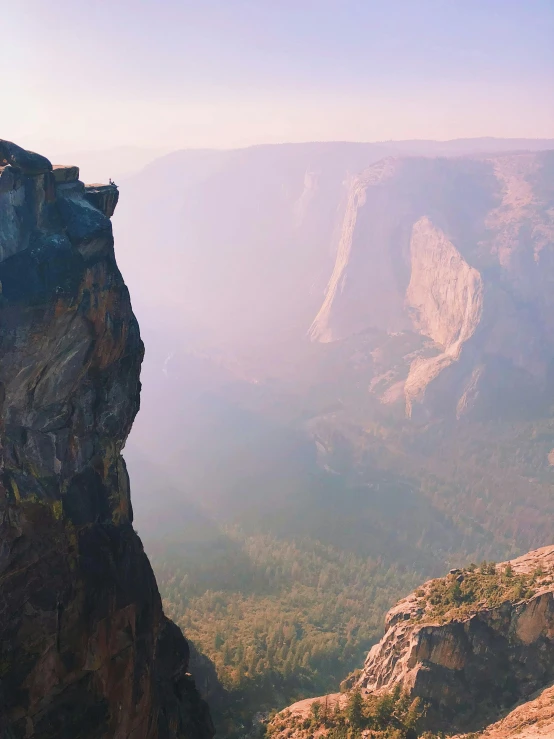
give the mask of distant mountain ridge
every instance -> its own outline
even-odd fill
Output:
[[[121,245],[118,256],[130,277],[138,312],[177,314],[183,331],[199,334],[201,345],[236,355],[262,346],[269,356],[303,342],[308,331],[314,340],[336,340],[365,330],[414,331],[443,348],[421,362],[413,360],[409,377],[395,377],[405,387],[378,386],[386,403],[403,395],[408,415],[422,403],[430,384],[441,385],[448,366],[470,374],[461,383],[453,414],[459,416],[470,412],[483,391],[487,373],[477,355],[469,361],[470,345],[492,341],[494,355],[509,364],[514,354],[528,356],[507,369],[514,383],[526,383],[526,372],[548,385],[550,356],[543,336],[530,329],[528,304],[537,306],[541,331],[549,331],[549,281],[554,225],[552,214],[553,155],[539,150],[553,141],[479,139],[448,142],[324,143],[270,145],[230,151],[180,151],[158,159],[123,185],[124,198],[114,223]],[[516,333],[527,347],[508,348],[517,338],[502,335],[502,325],[493,317],[507,311],[518,316]],[[136,258],[155,239],[160,245],[155,262]],[[464,273],[466,282],[451,294],[449,286]],[[528,153],[503,153],[507,147],[528,148]],[[474,295],[466,311],[466,289]],[[425,298],[432,293],[435,309]]]
[[[113,224],[119,237],[118,257],[128,271],[131,286],[137,290],[135,302],[150,307],[169,299],[180,312],[182,321],[220,343],[226,339],[231,346],[246,345],[283,336],[304,334],[316,315],[335,260],[348,193],[349,180],[385,157],[481,155],[485,152],[554,149],[554,141],[476,139],[450,142],[321,143],[266,145],[234,150],[183,150],[166,155],[146,165],[142,171],[120,183],[124,196]],[[155,240],[163,258],[148,266],[150,274],[158,279],[146,283],[140,261],[135,258]],[[156,283],[165,285],[163,297],[151,291]]]
[[[552,325],[551,286],[554,276],[554,151],[449,159],[386,159],[365,171],[352,182],[334,269],[326,290],[326,297],[310,329],[313,340],[332,341],[367,330],[414,331],[432,340],[437,348],[431,357],[412,357],[407,377],[397,376],[379,386],[383,403],[397,398],[403,381],[407,415],[412,415],[417,405],[425,413],[445,413],[445,403],[457,417],[502,400],[488,398],[497,379],[489,377],[502,362],[507,406],[514,393],[550,392],[550,367],[554,357]],[[437,398],[428,402],[438,384],[443,401],[440,411]],[[389,390],[394,383],[398,387],[392,396]]]
[[[195,447],[211,438],[224,445],[228,434],[227,408],[248,414],[264,427],[280,405],[279,429],[293,423],[299,447],[332,476],[360,465],[361,450],[384,444],[393,457],[402,449],[404,463],[417,478],[421,464],[437,466],[425,444],[452,443],[447,460],[456,446],[452,429],[438,435],[432,424],[464,420],[479,423],[542,423],[529,432],[525,454],[537,454],[543,479],[520,471],[512,484],[520,491],[509,506],[529,498],[533,503],[514,528],[526,548],[540,545],[548,525],[543,515],[550,475],[548,414],[554,388],[551,307],[554,155],[549,151],[483,154],[517,144],[540,147],[554,142],[481,140],[452,142],[415,142],[428,152],[439,151],[441,156],[421,157],[412,141],[413,156],[391,156],[391,144],[322,143],[271,145],[231,151],[182,151],[160,158],[121,186],[121,201],[114,219],[118,252],[150,350],[144,363],[147,382],[129,453],[138,445],[144,458],[157,443],[149,431],[154,425],[165,442],[156,453],[170,471],[179,457],[179,439],[187,439],[178,403],[156,401],[150,387],[191,398],[191,418],[212,418],[213,430],[204,436],[193,433]],[[411,439],[414,423],[422,425],[424,459],[396,439],[399,432]],[[204,466],[214,450],[207,450],[190,461],[201,479],[210,479],[215,470]],[[191,367],[201,356],[202,371],[173,375],[182,362]],[[256,459],[270,460],[280,446],[274,442]],[[207,413],[200,410],[209,394],[219,398]],[[231,466],[234,454],[217,447]],[[384,455],[365,452],[375,465]],[[473,434],[462,425],[465,446]],[[233,486],[234,472],[223,477]],[[455,155],[443,157],[445,147]]]
[[[525,151],[523,146],[487,141],[393,147],[389,144],[320,143],[264,146],[232,151],[182,151],[160,158],[121,185],[121,202],[114,218],[119,260],[128,281],[147,347],[141,410],[125,453],[135,481],[134,508],[138,527],[159,563],[168,549],[168,537],[179,538],[193,503],[207,531],[238,525],[245,537],[274,536],[285,548],[299,540],[338,551],[341,557],[370,557],[410,578],[436,575],[458,562],[507,559],[553,541],[554,432],[551,313],[553,174],[552,150]],[[163,572],[164,596],[179,610],[182,564]],[[283,704],[282,694],[273,687],[266,693],[267,709]],[[186,534],[184,544],[183,562],[194,560],[195,550]],[[354,636],[350,647],[361,665],[361,642]],[[157,504],[171,490],[170,512]],[[269,681],[274,664],[261,671]]]

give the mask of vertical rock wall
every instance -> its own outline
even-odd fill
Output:
[[[54,167],[44,158],[6,142],[0,143],[0,736],[20,739],[111,739],[206,738],[214,735],[208,711],[188,674],[188,646],[179,629],[164,616],[155,578],[132,523],[129,481],[121,451],[139,406],[139,377],[143,348],[128,293],[115,260],[110,219],[118,197],[117,188],[86,188],[78,179],[77,167]]]

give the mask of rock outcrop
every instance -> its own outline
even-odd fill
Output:
[[[554,680],[554,545],[530,553],[511,562],[489,567],[487,574],[456,570],[443,580],[431,581],[399,603],[387,615],[385,636],[371,650],[357,684],[363,691],[374,694],[390,691],[399,685],[414,697],[420,697],[429,707],[426,720],[430,728],[454,733],[453,729],[474,731],[495,720],[501,712],[521,700],[526,700]],[[469,594],[476,596],[473,603]]]
[[[350,181],[342,229],[335,264],[326,291],[325,299],[308,333],[313,340],[328,342],[345,337],[368,327],[381,327],[391,331],[407,328],[410,324],[403,312],[402,294],[394,289],[395,275],[394,253],[379,243],[388,224],[380,222],[381,193],[386,193],[389,180],[393,177],[399,163],[387,157]],[[361,250],[357,243],[361,216],[367,208],[376,224],[375,233],[370,233]],[[361,260],[367,257],[366,252],[370,252],[371,267],[363,276],[363,284],[358,283]],[[374,204],[368,203],[367,192],[379,194]]]
[[[415,332],[436,342],[434,356],[414,357],[403,382],[407,415],[419,418],[475,416],[487,418],[502,410],[542,405],[552,398],[550,369],[554,356],[552,284],[554,277],[554,151],[452,159],[384,159],[351,180],[337,255],[323,303],[309,331],[311,339],[323,342],[336,341],[366,331]],[[383,402],[389,402],[387,391],[383,392]]]
[[[473,336],[479,324],[483,310],[483,282],[478,270],[470,267],[447,237],[425,215],[414,224],[410,243],[411,263],[411,275],[406,294],[406,306],[411,313],[414,325],[418,332],[432,339],[443,351],[429,358],[417,358],[411,365],[405,384],[406,414],[411,417],[414,403],[424,401],[425,389],[443,370],[460,359],[463,345]]]
[[[110,216],[117,201],[117,188],[86,188],[78,179],[77,167],[53,167],[47,159],[0,140],[0,472],[0,736],[10,739],[173,739],[206,739],[214,735],[208,711],[188,673],[189,646],[178,628],[164,616],[153,572],[133,527],[128,475],[121,452],[139,405],[139,373],[144,349],[126,288],[115,260]]]
[[[268,734],[275,739],[335,736],[331,727],[340,725],[346,733],[349,722],[347,707],[357,691],[372,715],[359,735],[366,738],[392,736],[399,717],[392,712],[389,724],[379,723],[385,704],[396,696],[405,705],[419,705],[421,711],[416,735],[449,737],[453,739],[496,739],[553,737],[554,727],[554,546],[549,546],[497,565],[492,563],[452,570],[447,577],[428,581],[387,613],[385,635],[371,650],[363,668],[343,683],[341,693],[301,701],[284,710],[269,722]],[[416,736],[414,731],[397,736]],[[382,700],[381,709],[374,710]]]

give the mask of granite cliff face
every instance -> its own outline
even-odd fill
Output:
[[[110,219],[119,196],[116,187],[82,185],[77,167],[52,167],[47,159],[0,140],[0,427],[1,445],[0,524],[0,736],[8,738],[127,739],[209,738],[214,734],[208,712],[188,672],[189,648],[179,629],[164,616],[155,579],[139,538],[133,529],[128,477],[121,451],[139,406],[139,373],[144,350],[126,288],[115,260]]]
[[[473,217],[481,188],[496,181],[490,164],[478,165],[477,157],[497,159],[495,152],[532,151],[554,149],[554,140],[501,140],[487,139],[444,142],[391,142],[378,144],[339,142],[267,145],[227,151],[184,150],[162,157],[125,183],[126,197],[117,210],[114,226],[118,235],[118,255],[137,310],[151,311],[168,305],[166,321],[178,314],[181,332],[201,330],[201,339],[234,352],[263,344],[266,352],[278,342],[294,338],[301,342],[324,303],[326,285],[332,308],[330,322],[318,321],[317,334],[336,337],[368,325],[365,317],[390,313],[390,326],[398,325],[410,270],[398,288],[401,302],[393,307],[386,296],[395,285],[385,275],[396,274],[396,250],[389,251],[387,230],[402,239],[407,256],[411,227],[423,214],[444,231],[437,211],[455,207],[465,216]],[[420,208],[418,213],[406,213],[406,199],[425,201],[433,170],[439,181],[434,193],[437,209]],[[163,257],[145,267],[135,260],[136,248],[148,249],[154,238]],[[473,192],[467,193],[461,155],[474,162]],[[388,194],[401,187],[403,202],[393,221]],[[359,325],[352,302],[342,324],[339,296],[359,301]],[[361,267],[361,289],[354,291],[357,265]],[[144,179],[164,185],[154,191],[144,187]],[[350,249],[346,270],[340,272],[341,256]],[[373,272],[364,267],[363,250],[376,268]],[[364,193],[365,204],[356,205],[357,192]],[[351,242],[347,234],[349,222],[354,227]],[[165,286],[157,295],[152,283]],[[410,166],[406,157],[418,157]],[[405,227],[405,215],[414,217]]]
[[[371,329],[389,334],[415,332],[435,342],[433,356],[415,356],[402,383],[406,414],[418,418],[494,415],[494,405],[514,397],[536,405],[551,397],[552,331],[552,284],[554,280],[554,153],[521,153],[454,159],[385,159],[352,179],[335,265],[322,305],[310,329],[311,339],[323,342],[337,341]],[[499,388],[498,373],[504,375]]]
[[[554,546],[548,546],[508,562],[452,570],[447,577],[428,581],[387,613],[384,637],[370,651],[363,669],[344,682],[343,692],[316,699],[301,701],[282,712],[268,725],[273,739],[328,735],[330,721],[313,722],[325,707],[329,717],[349,703],[353,690],[358,690],[365,701],[385,699],[395,694],[405,695],[408,703],[418,698],[425,709],[415,732],[402,733],[398,736],[437,736],[505,739],[510,736],[529,737],[551,736],[554,727]],[[369,737],[391,736],[382,725],[379,730],[364,730],[358,736]],[[319,714],[314,714],[313,703],[319,702]],[[396,724],[393,715],[389,728],[393,731]]]
[[[385,636],[370,652],[357,685],[369,693],[387,692],[399,685],[428,704],[427,724],[435,729],[446,730],[459,729],[476,730],[519,701],[527,699],[554,680],[554,547],[549,546],[495,567],[487,587],[495,600],[488,604],[484,590],[473,604],[458,606],[455,602],[437,609],[437,601],[448,599],[448,593],[459,593],[456,597],[462,605],[466,594],[457,587],[470,577],[478,584],[480,576],[455,570],[444,581],[431,581],[399,603],[387,614]],[[513,581],[521,591],[514,597],[513,593],[502,596],[502,588],[513,587]],[[518,577],[528,578],[519,583]]]

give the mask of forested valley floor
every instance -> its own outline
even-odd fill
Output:
[[[214,715],[225,737],[242,737],[254,714],[281,708],[298,699],[333,691],[350,672],[362,664],[367,650],[381,636],[384,613],[396,599],[413,589],[421,581],[421,575],[412,570],[343,552],[312,539],[287,541],[268,535],[247,536],[237,529],[227,529],[216,544],[203,554],[169,551],[152,557],[166,612],[182,629],[198,650],[213,662],[224,690],[218,692],[208,682],[214,678],[207,674],[200,676],[201,689],[215,696]]]

